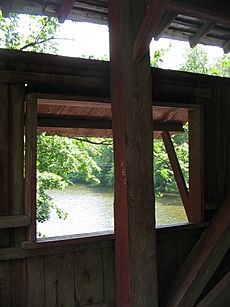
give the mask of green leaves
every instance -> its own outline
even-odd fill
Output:
[[[25,51],[43,52],[55,54],[57,53],[57,47],[56,36],[59,30],[59,24],[57,19],[48,17],[32,16],[23,15],[15,14],[10,14],[9,18],[4,18],[0,10],[0,46],[8,49],[27,50]],[[25,26],[20,32],[19,28],[24,19],[28,24],[28,30]]]
[[[185,55],[185,62],[180,68],[181,71],[193,72],[194,73],[207,74],[209,73],[208,60],[208,54],[206,50],[202,47],[197,46],[192,49],[189,50]]]
[[[37,137],[37,170],[38,174],[37,179],[37,218],[39,222],[44,222],[50,218],[51,210],[55,208],[57,215],[61,218],[65,218],[66,214],[57,207],[56,208],[51,198],[47,193],[47,189],[62,189],[68,184],[76,183],[80,182],[110,186],[113,184],[113,149],[112,142],[108,140],[97,138],[80,138],[74,139],[66,137],[54,136],[48,136],[44,134]]]
[[[164,193],[172,193],[178,192],[177,186],[175,181],[174,176],[165,148],[164,144],[162,140],[155,140],[154,143],[154,185],[155,191],[158,195]],[[184,127],[185,131],[183,134],[177,135],[172,135],[172,139],[177,156],[186,182],[188,183],[189,173],[188,167],[189,161],[188,135],[188,128],[187,123]]]
[[[196,73],[205,74],[216,76],[225,77],[230,77],[230,55],[228,54],[216,59],[214,63],[210,64],[209,61],[207,49],[204,49],[206,48],[200,46],[196,46],[195,48],[189,50],[185,55],[185,63],[181,66],[179,70],[184,71]]]

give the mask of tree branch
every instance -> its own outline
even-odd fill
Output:
[[[87,138],[74,138],[77,140],[81,142],[85,142],[96,145],[106,145],[104,146],[108,145],[112,145],[113,143],[112,139],[111,142],[104,141],[96,142],[91,140]]]

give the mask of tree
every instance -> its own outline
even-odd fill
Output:
[[[178,191],[176,183],[174,176],[164,144],[162,140],[156,140],[154,143],[154,183],[155,191],[159,196],[163,193],[177,193]],[[188,136],[188,126],[187,123],[184,127],[185,131],[183,134],[176,134],[172,136],[172,139],[174,146],[185,180],[188,184],[189,171],[188,170],[189,159]]]
[[[152,67],[159,68],[162,63],[164,62],[164,58],[166,55],[170,50],[172,46],[171,42],[167,48],[161,48],[154,51],[153,55],[150,60],[150,66]]]
[[[214,66],[211,70],[211,74],[214,75],[219,76],[226,77],[230,78],[230,55],[229,54],[225,55],[219,59],[218,58]]]
[[[0,10],[0,46],[9,49],[24,50],[28,51],[54,53],[55,54],[57,50],[56,36],[59,30],[59,24],[57,18],[34,16],[24,16],[24,18],[27,18],[29,23],[29,31],[19,32],[19,27],[20,23],[22,20],[19,14],[10,14],[9,18],[4,18]]]
[[[206,49],[202,47],[198,46],[194,47],[194,48],[189,50],[185,55],[185,62],[179,69],[179,70],[189,72],[204,74],[209,74],[210,72],[208,57],[208,54]]]
[[[230,77],[230,55],[228,54],[216,59],[212,65],[209,62],[207,49],[205,47],[197,46],[194,48],[189,50],[185,55],[185,62],[179,69],[179,70],[189,72],[205,74],[216,76],[225,77]]]

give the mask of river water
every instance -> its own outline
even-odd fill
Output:
[[[113,199],[114,198],[112,189],[105,188],[86,185],[80,185],[76,186],[68,186],[63,191],[55,190],[48,191],[48,194],[53,198],[56,205],[68,214],[65,220],[59,218],[53,209],[49,221],[37,224],[37,233],[41,236],[50,237],[67,235],[87,233],[105,231],[114,229]],[[169,195],[156,200],[156,225],[165,225],[182,223],[187,222],[186,215],[179,196],[177,195]]]

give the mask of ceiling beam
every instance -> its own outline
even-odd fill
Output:
[[[148,9],[145,17],[143,21],[138,34],[134,43],[133,50],[133,56],[134,60],[137,60],[142,58],[144,54],[148,51],[149,45],[153,36],[153,34],[160,25],[163,16],[167,8],[167,6],[168,0],[152,0]]]
[[[2,14],[4,18],[5,16],[5,18],[9,17],[9,15],[13,1],[14,0],[3,0],[2,7]]]
[[[68,118],[54,117],[50,117],[39,115],[38,116],[38,120],[37,118],[39,128],[40,127],[61,128],[71,128],[100,129],[112,129],[112,121],[110,120],[96,119],[90,119]],[[153,121],[153,131],[158,132],[166,131],[167,132],[184,132],[184,130],[183,125],[179,122],[166,122],[168,121],[161,122],[157,121]]]
[[[74,5],[75,1],[76,0],[63,0],[61,4],[58,12],[57,15],[60,23],[63,23],[68,17]]]
[[[175,10],[179,12],[177,13],[190,14],[199,18],[201,18],[209,20],[213,20],[222,24],[226,24],[230,25],[230,3],[229,1],[221,0],[217,1],[201,0],[169,0],[169,7]]]
[[[111,120],[93,119],[88,119],[70,118],[50,117],[41,116],[39,115],[37,121],[38,119],[38,126],[44,127],[65,128],[79,128],[100,129],[112,129],[112,125]]]
[[[166,11],[162,18],[161,22],[158,27],[153,34],[154,39],[157,40],[160,38],[166,28],[168,28],[175,19],[176,18],[178,14],[177,12],[172,10],[167,10],[169,11]]]
[[[229,40],[225,42],[223,46],[224,52],[226,54],[230,52],[230,38]]]
[[[196,33],[191,37],[189,41],[191,49],[192,47],[193,49],[206,34],[213,28],[216,23],[214,21],[210,20],[208,20],[199,28],[198,29]]]

